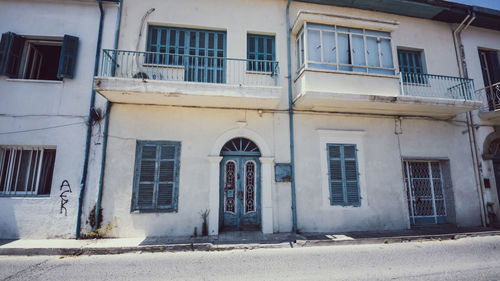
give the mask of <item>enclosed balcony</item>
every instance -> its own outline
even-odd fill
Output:
[[[458,114],[478,109],[481,105],[475,94],[472,80],[463,78],[439,75],[400,72],[399,75],[381,75],[361,74],[349,72],[323,71],[303,69],[296,81],[296,90],[295,103],[296,107],[321,111],[371,113],[392,115],[425,116],[444,118],[449,118]]]
[[[94,78],[94,89],[112,102],[139,104],[170,105],[213,107],[271,109],[278,106],[281,96],[281,88],[279,84],[279,66],[278,61],[241,59],[230,58],[219,56],[202,56],[183,54],[115,50],[105,49],[103,51],[99,76]]]
[[[479,117],[484,121],[488,121],[496,125],[500,124],[500,82],[481,89],[476,91],[477,96],[481,99],[482,105],[479,111]]]

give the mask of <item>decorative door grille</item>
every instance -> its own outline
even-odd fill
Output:
[[[236,193],[236,163],[233,161],[228,161],[225,166],[225,211],[228,212],[232,213],[236,213],[235,199]]]
[[[245,198],[244,202],[245,206],[245,213],[255,212],[255,184],[256,182],[255,177],[256,179],[255,166],[256,168],[255,162],[251,161],[247,161],[245,165]]]
[[[405,181],[407,193],[408,205],[411,223],[414,225],[446,223],[446,207],[444,190],[443,185],[443,180],[440,161],[404,161],[404,167]]]

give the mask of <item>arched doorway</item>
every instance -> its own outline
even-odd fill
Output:
[[[261,186],[260,181],[261,167],[259,159],[261,153],[257,145],[249,139],[240,137],[232,139],[225,144],[221,150],[219,155],[223,157],[220,166],[220,189],[219,228],[222,230],[255,230],[260,229],[261,219],[261,196],[260,192]]]

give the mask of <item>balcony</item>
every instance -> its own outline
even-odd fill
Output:
[[[99,76],[94,78],[94,89],[110,101],[119,103],[191,106],[268,109],[272,109],[278,106],[282,93],[282,89],[279,85],[279,65],[277,61],[237,59],[222,57],[130,51],[103,49]]]
[[[482,102],[482,105],[479,111],[479,116],[483,121],[487,121],[492,123],[496,125],[500,125],[500,82],[476,91],[476,95],[479,97]]]
[[[397,75],[387,75],[351,72],[345,71],[335,71],[312,69],[302,69],[295,81],[295,94],[294,103],[297,109],[305,109],[321,111],[340,112],[370,113],[391,115],[424,116],[440,118],[449,118],[458,114],[478,109],[481,105],[475,94],[472,80],[462,78],[438,75],[410,73],[401,73]]]

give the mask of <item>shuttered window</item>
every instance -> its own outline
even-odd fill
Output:
[[[357,158],[357,150],[355,144],[327,144],[329,176],[330,204],[332,205],[353,206],[360,206],[359,178]]]
[[[7,32],[2,35],[0,43],[0,75],[5,75],[11,78],[37,80],[61,80],[64,78],[73,78],[75,70],[79,38],[74,36],[64,35],[64,39],[49,39],[42,37],[19,35],[11,32]]]
[[[263,35],[247,34],[247,59],[249,60],[248,67],[248,71],[267,72],[273,72],[275,56],[275,36],[269,36]]]
[[[134,184],[131,208],[131,211],[152,212],[176,212],[178,203],[178,190],[181,142],[167,141],[138,141],[137,144],[135,170]]]

